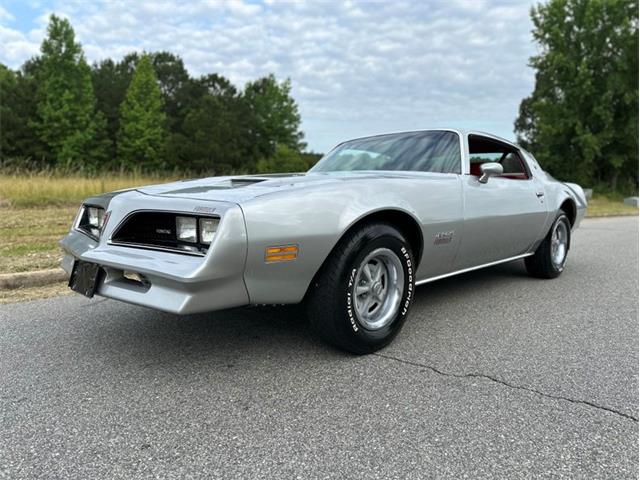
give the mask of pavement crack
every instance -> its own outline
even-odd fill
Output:
[[[608,412],[633,421],[637,423],[638,418],[624,412],[609,407],[603,406],[587,400],[575,399],[568,397],[546,393],[530,387],[516,385],[486,374],[478,373],[467,373],[461,374],[443,371],[433,366],[396,357],[389,355],[378,353],[374,353],[373,355],[390,360],[396,361],[404,364],[422,368],[426,368],[441,376],[460,378],[478,378],[485,379],[512,389],[530,392],[540,396],[556,400],[569,402],[574,404],[578,404]]]
[[[85,308],[92,307],[101,303],[103,303],[109,300],[109,298],[102,298],[83,305],[80,305],[80,308]]]

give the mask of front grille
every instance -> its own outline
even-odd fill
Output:
[[[111,243],[116,244],[144,248],[167,250],[179,253],[202,255],[208,250],[209,245],[205,244],[181,241],[177,239],[176,230],[176,216],[187,216],[195,218],[201,218],[198,216],[180,213],[162,212],[135,212],[128,216],[115,231],[111,237]]]

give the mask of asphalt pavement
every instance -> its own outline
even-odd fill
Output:
[[[99,298],[89,300],[78,295],[0,306],[0,478],[85,479],[175,478],[590,478],[638,478],[638,217],[586,220],[575,234],[567,268],[561,277],[552,281],[528,278],[520,261],[418,287],[411,319],[392,345],[376,355],[356,357],[331,349],[312,337],[297,308],[254,308],[180,317]]]

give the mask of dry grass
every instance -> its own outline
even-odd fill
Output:
[[[110,174],[103,177],[94,178],[77,175],[63,175],[46,172],[29,174],[0,174],[0,273],[9,273],[52,268],[59,265],[61,253],[57,243],[68,231],[81,201],[87,197],[105,192],[144,185],[162,183],[176,179],[165,176],[146,176],[134,174]]]
[[[106,174],[102,177],[93,178],[76,175],[65,176],[47,172],[39,173],[14,175],[0,174],[0,207],[7,204],[14,207],[20,207],[79,204],[84,198],[100,193],[146,185],[168,182],[176,179],[176,177],[162,176],[146,176],[134,174]]]
[[[596,195],[592,199],[588,201],[587,217],[597,217],[631,215],[638,215],[639,208],[624,204],[621,199],[612,199],[605,196]]]
[[[71,206],[27,208],[0,207],[0,273],[9,273],[45,269],[58,266],[62,255],[57,243],[68,231],[79,206]]]
[[[17,302],[45,298],[49,298],[70,293],[72,293],[65,282],[60,282],[51,285],[35,287],[4,290],[0,290],[0,305]]]

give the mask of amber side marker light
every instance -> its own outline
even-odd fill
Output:
[[[268,263],[272,262],[287,261],[296,260],[298,253],[298,245],[285,245],[283,246],[277,246],[267,247],[265,251],[265,261]]]

